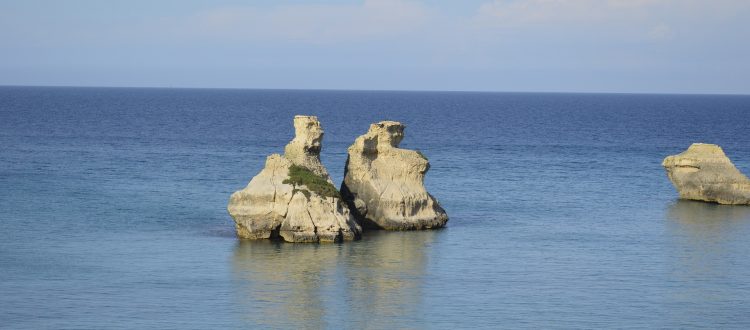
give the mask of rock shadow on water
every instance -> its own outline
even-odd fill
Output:
[[[274,328],[379,327],[417,327],[425,322],[419,315],[424,315],[422,299],[430,246],[440,231],[421,232],[374,232],[355,244],[293,244],[267,240],[253,241],[244,240],[237,243],[232,257],[233,291],[239,315],[249,325]]]

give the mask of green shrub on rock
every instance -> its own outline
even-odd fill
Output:
[[[289,177],[282,182],[285,184],[292,184],[296,189],[301,190],[300,186],[304,186],[309,190],[316,193],[321,196],[326,197],[332,197],[341,199],[339,191],[329,182],[324,178],[316,174],[304,167],[296,165],[291,165],[289,168]],[[304,195],[309,198],[308,194]]]

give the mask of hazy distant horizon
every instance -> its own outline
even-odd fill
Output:
[[[413,92],[418,93],[422,92],[427,93],[487,93],[530,94],[617,94],[627,95],[629,94],[636,95],[696,95],[737,96],[750,96],[750,93],[706,93],[654,92],[620,92],[598,91],[594,92],[582,91],[526,91],[520,90],[516,91],[512,90],[457,90],[425,89],[421,90],[417,89],[358,89],[314,88],[279,88],[233,87],[195,87],[173,86],[95,86],[73,85],[0,85],[0,88],[76,88],[93,89],[97,88],[130,89],[186,89],[225,90],[290,91],[321,91],[344,92]]]
[[[0,2],[0,85],[27,86],[62,86],[370,90],[697,94],[750,94],[750,20],[750,2],[737,0],[708,1],[704,0],[478,0],[461,1],[435,0],[414,1],[406,0],[251,1],[227,0],[214,3],[196,0],[174,1],[55,1],[33,0]]]

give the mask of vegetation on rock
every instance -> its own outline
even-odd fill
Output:
[[[325,197],[332,197],[341,199],[339,191],[329,182],[324,178],[316,174],[304,167],[296,165],[291,165],[289,168],[289,178],[284,180],[282,183],[287,184],[292,184],[296,189],[304,192],[304,190],[299,188],[299,187],[304,185],[307,189],[318,194],[319,195]],[[309,193],[304,195],[309,198]]]

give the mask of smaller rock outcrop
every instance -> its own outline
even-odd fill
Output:
[[[448,220],[447,214],[434,197],[427,192],[424,186],[424,177],[430,166],[426,157],[417,151],[397,148],[403,138],[405,125],[394,121],[383,121],[370,126],[369,131],[355,140],[354,144],[349,147],[344,181],[341,187],[341,194],[358,221],[365,227],[393,230],[404,230],[427,229],[443,227]]]
[[[712,144],[694,143],[685,152],[665,158],[662,165],[666,170],[668,177],[679,193],[680,198],[684,199],[714,202],[721,204],[750,205],[750,180],[735,167],[719,145]]]
[[[354,240],[360,237],[361,229],[352,216],[346,204],[342,202],[339,192],[332,183],[325,168],[320,161],[320,155],[323,132],[316,117],[312,116],[295,116],[294,123],[296,136],[285,148],[285,155],[273,154],[268,157],[264,167],[259,174],[252,178],[247,187],[232,194],[228,206],[228,211],[234,220],[238,237],[253,239],[262,239],[280,237],[289,242],[308,242]]]

